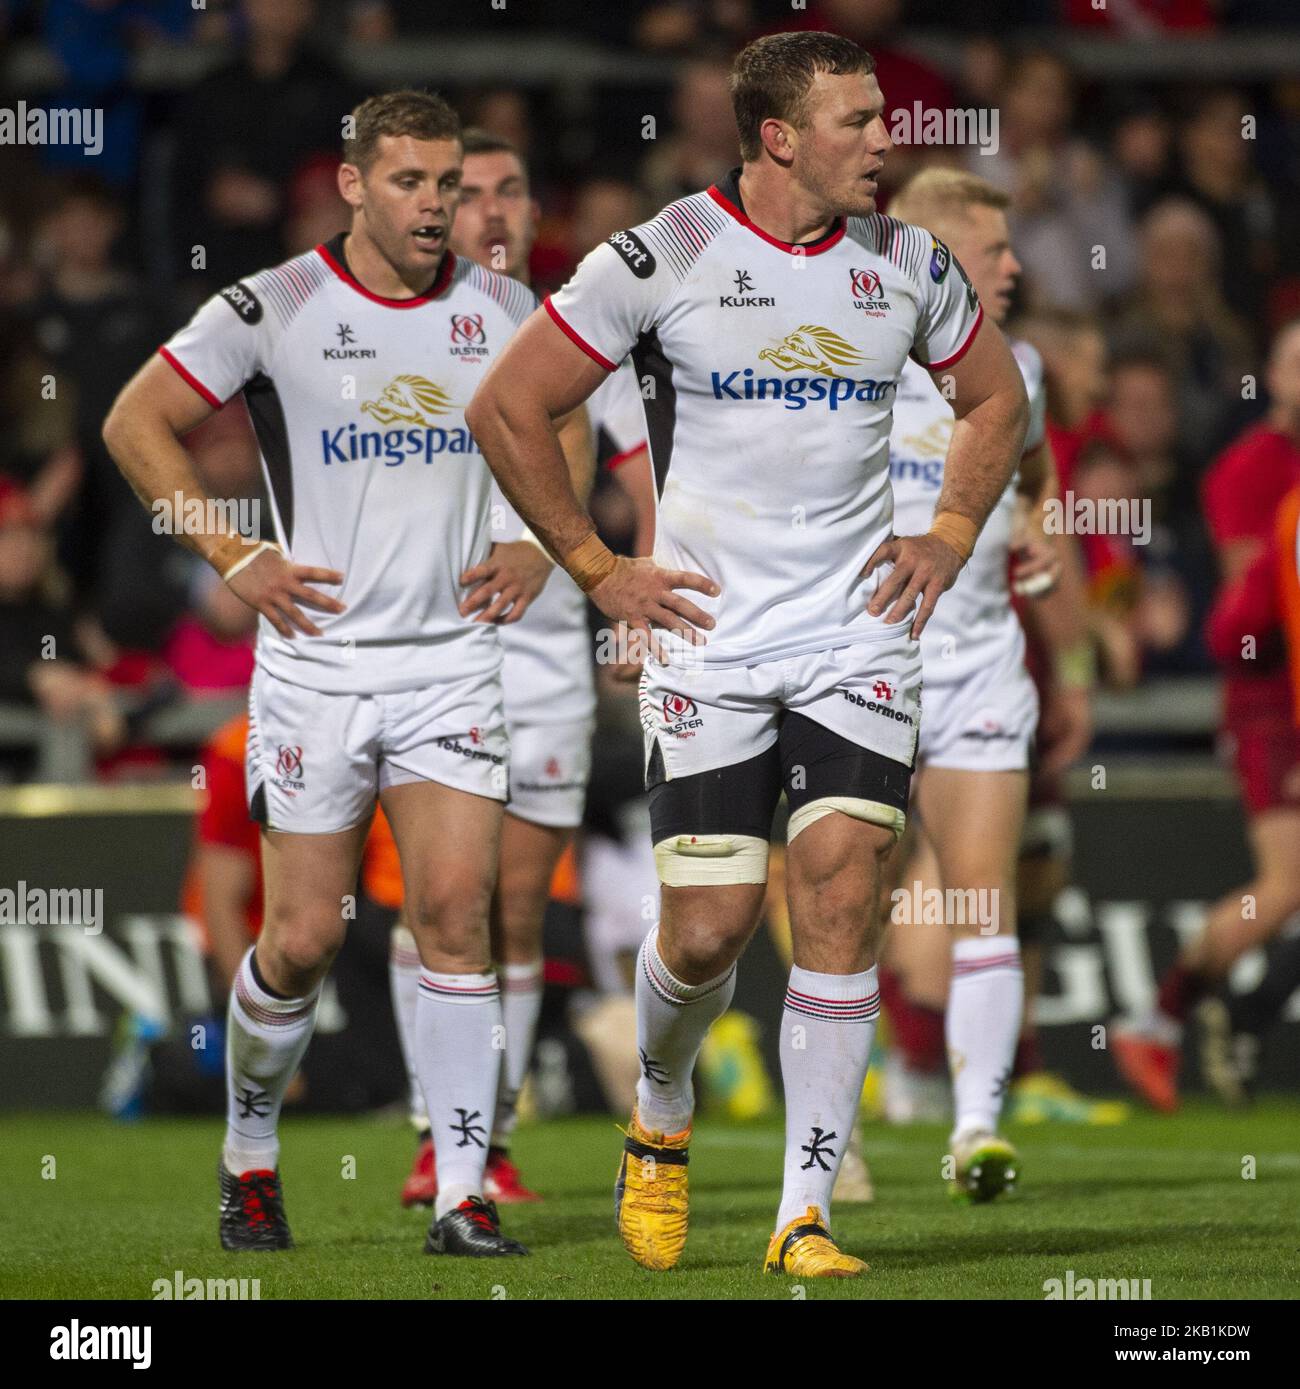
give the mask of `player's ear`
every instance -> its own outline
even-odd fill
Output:
[[[345,202],[355,209],[362,205],[362,174],[358,166],[344,162],[339,165],[337,176],[338,189]]]
[[[764,147],[771,156],[781,162],[788,163],[793,159],[794,152],[793,130],[787,123],[773,117],[764,121],[760,127],[760,137]]]

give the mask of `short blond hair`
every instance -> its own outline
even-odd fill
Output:
[[[987,180],[964,170],[940,167],[923,169],[909,180],[889,203],[889,214],[902,221],[924,227],[933,232],[946,233],[965,220],[972,206],[985,206],[1004,211],[1010,204],[1010,195]]]

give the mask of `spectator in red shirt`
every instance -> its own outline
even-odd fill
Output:
[[[1206,476],[1203,493],[1206,516],[1219,557],[1224,582],[1208,624],[1209,645],[1224,670],[1223,731],[1235,746],[1236,769],[1248,818],[1255,877],[1213,906],[1204,927],[1162,979],[1155,1007],[1144,1017],[1112,1028],[1112,1053],[1125,1079],[1158,1109],[1175,1109],[1183,1028],[1195,1004],[1221,987],[1231,967],[1244,953],[1267,942],[1300,907],[1300,733],[1294,721],[1276,571],[1275,520],[1283,500],[1300,482],[1300,319],[1284,327],[1274,340],[1265,375],[1271,404],[1267,417],[1223,452]]]

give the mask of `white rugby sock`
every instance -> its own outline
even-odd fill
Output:
[[[817,973],[792,966],[781,1023],[780,1054],[786,1109],[784,1173],[782,1195],[775,1228],[779,1230],[794,1219],[804,1217],[809,1206],[818,1207],[829,1228],[831,1195],[842,1157],[856,1124],[880,1006],[876,966],[859,973],[841,975]]]
[[[946,1036],[954,1098],[953,1140],[974,1131],[996,1131],[1004,1096],[1010,1080],[1023,1011],[1023,977],[1018,940],[1012,935],[956,938],[953,945],[953,963],[946,1015]]]
[[[415,1033],[418,990],[421,963],[414,937],[407,927],[399,923],[393,926],[390,937],[389,974],[394,1016],[408,1079],[409,1102],[411,1122],[419,1131],[429,1128],[423,1093],[415,1061],[416,1050]]]
[[[280,1147],[276,1128],[284,1095],[302,1059],[314,1028],[320,988],[304,998],[283,998],[270,993],[254,974],[252,947],[235,973],[228,1006],[226,1047],[227,1123],[222,1160],[232,1174],[277,1167]]]
[[[440,1218],[469,1196],[480,1195],[501,1060],[499,1044],[502,1013],[498,983],[495,973],[450,975],[424,970],[420,973],[416,1018],[416,1061],[432,1129],[439,1189],[434,1213]]]
[[[506,1029],[492,1139],[492,1145],[508,1149],[517,1118],[517,1100],[527,1075],[543,994],[543,959],[539,957],[534,961],[522,964],[507,964],[501,969],[503,1021]]]
[[[694,1105],[692,1074],[708,1029],[729,1007],[735,986],[735,964],[712,980],[690,986],[675,978],[661,959],[657,946],[659,929],[656,925],[645,938],[638,956],[635,989],[638,1051],[641,1071],[637,1086],[637,1114],[642,1127],[653,1132],[678,1133],[690,1124]]]

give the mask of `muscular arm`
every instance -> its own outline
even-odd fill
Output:
[[[494,363],[466,409],[466,420],[505,496],[554,558],[562,559],[595,530],[594,522],[581,504],[554,421],[574,411],[606,377],[606,370],[568,339],[541,308],[528,319]]]
[[[565,460],[576,501],[585,506],[593,486],[596,468],[595,445],[586,406],[578,406],[556,423],[555,430]]]
[[[111,457],[146,508],[152,510],[156,501],[166,500],[170,507],[179,493],[186,503],[195,498],[206,507],[208,499],[180,438],[214,414],[214,409],[159,356],[152,357],[121,390],[105,421],[101,435]],[[221,536],[189,532],[177,526],[176,540],[209,561]]]
[[[931,374],[942,395],[952,405],[956,419],[945,463],[945,477],[930,533],[923,536],[894,537],[880,546],[868,561],[863,574],[870,575],[880,564],[891,563],[894,569],[880,583],[867,611],[892,623],[902,622],[921,598],[910,632],[919,638],[943,592],[953,585],[991,511],[1004,490],[1022,453],[1029,417],[1028,403],[1021,375],[999,329],[985,317],[965,355],[945,371]]]
[[[1089,637],[1086,575],[1079,546],[1074,537],[1055,528],[1048,530],[1044,523],[1044,508],[1047,502],[1059,496],[1058,475],[1050,443],[1045,440],[1022,461],[1018,489],[1032,507],[1032,523],[1054,554],[1059,566],[1057,581],[1050,591],[1026,604],[1024,608],[1025,625],[1057,657],[1074,650]]]
[[[1021,373],[1000,331],[986,316],[972,344],[959,361],[942,372],[930,375],[952,406],[956,420],[944,467],[944,483],[935,510],[936,517],[947,511],[970,519],[980,530],[1011,479],[1022,453],[1030,413]]]
[[[106,419],[101,433],[109,453],[144,505],[152,511],[158,501],[166,501],[173,522],[168,529],[177,541],[212,564],[241,599],[262,614],[286,638],[296,629],[316,637],[321,634],[297,604],[335,613],[343,611],[343,603],[308,586],[308,582],[339,585],[344,576],[336,571],[291,564],[273,548],[252,546],[222,527],[180,438],[212,415],[213,409],[165,360],[155,355],[123,388]],[[196,529],[179,523],[182,516],[188,519],[195,502],[210,523]],[[179,493],[180,511],[174,510]]]
[[[554,565],[553,558],[528,540],[513,536],[494,543],[486,560],[464,571],[459,579],[468,591],[459,608],[463,616],[473,615],[474,622],[508,625],[520,621],[549,582]],[[586,407],[579,405],[554,423],[554,432],[562,452],[575,502],[584,503],[590,494],[595,472],[595,448]]]

